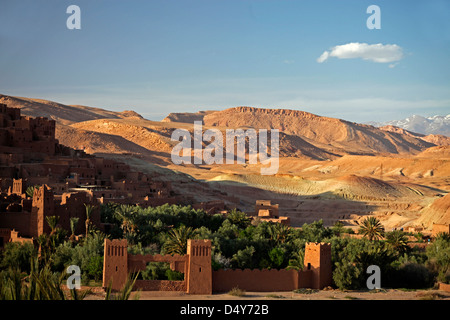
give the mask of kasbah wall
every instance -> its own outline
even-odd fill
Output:
[[[332,280],[331,257],[331,245],[327,243],[307,243],[305,248],[304,265],[303,270],[286,269],[280,270],[273,269],[269,270],[232,269],[212,270],[211,261],[211,240],[188,240],[187,254],[182,256],[178,255],[144,255],[129,255],[127,251],[127,240],[113,240],[105,239],[104,249],[103,288],[111,286],[112,290],[120,290],[124,285],[130,273],[145,269],[147,263],[153,261],[168,262],[172,270],[183,272],[185,276],[184,281],[150,280],[140,280],[136,281],[134,289],[140,289],[146,291],[181,291],[191,294],[211,294],[215,292],[226,292],[236,287],[248,291],[262,292],[275,291],[290,291],[300,288],[322,289],[331,285]]]

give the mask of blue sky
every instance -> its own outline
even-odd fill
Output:
[[[243,105],[259,107],[296,109],[357,122],[394,120],[417,114],[426,116],[450,114],[450,0],[417,1],[341,0],[279,0],[275,1],[255,0],[158,0],[146,1],[130,0],[0,0],[0,94],[47,99],[69,104],[81,104],[115,110],[133,109],[149,119],[160,120],[170,112],[195,112],[201,110],[218,110]],[[401,59],[383,63],[367,59],[364,52],[358,57],[343,59],[338,49],[352,43],[372,45],[395,45],[401,52]],[[381,30],[370,30],[366,27],[367,7],[374,4],[381,8]],[[81,8],[81,30],[68,30],[66,8],[73,3]],[[316,60],[326,51],[335,54],[321,63]]]

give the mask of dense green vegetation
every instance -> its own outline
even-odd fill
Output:
[[[307,242],[331,242],[334,285],[341,289],[357,289],[366,287],[366,270],[369,265],[378,265],[382,272],[382,287],[411,288],[429,288],[437,281],[449,283],[450,277],[450,239],[447,234],[439,235],[433,243],[429,245],[425,251],[409,248],[405,232],[397,231],[385,233],[378,221],[374,219],[364,221],[359,232],[367,237],[362,239],[342,237],[342,233],[351,232],[338,223],[332,227],[324,227],[322,220],[305,225],[300,228],[293,228],[278,224],[255,220],[251,221],[244,213],[234,210],[225,217],[221,215],[209,215],[201,210],[196,210],[188,206],[166,205],[153,208],[108,204],[101,207],[102,222],[111,224],[108,233],[104,234],[95,229],[89,222],[90,207],[86,207],[86,235],[76,242],[73,232],[78,221],[71,221],[72,233],[58,228],[58,217],[48,217],[47,222],[51,228],[51,234],[41,236],[38,240],[41,249],[39,256],[37,248],[29,244],[8,243],[3,251],[0,262],[0,276],[3,284],[17,281],[18,273],[23,280],[35,270],[42,270],[63,277],[65,269],[70,265],[78,265],[82,273],[82,283],[101,280],[103,263],[103,244],[105,237],[127,239],[129,244],[129,252],[133,254],[186,254],[186,240],[191,238],[212,240],[212,264],[214,269],[227,268],[289,268],[302,269],[304,249]],[[181,280],[184,274],[170,270],[166,263],[149,263],[146,270],[140,273],[139,278]]]

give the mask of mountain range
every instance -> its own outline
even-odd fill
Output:
[[[398,127],[409,131],[421,134],[428,135],[432,134],[437,135],[444,135],[450,137],[450,114],[445,116],[437,115],[429,117],[425,117],[418,115],[413,115],[404,119],[400,120],[394,120],[383,122],[368,122],[368,124],[378,127],[386,126],[386,125]]]
[[[122,161],[143,172],[163,172],[168,181],[180,181],[173,188],[179,188],[180,194],[192,195],[197,201],[224,200],[227,205],[238,207],[246,212],[252,212],[256,199],[271,199],[280,205],[280,214],[290,216],[292,225],[300,226],[304,223],[322,219],[327,226],[339,220],[350,226],[358,226],[355,222],[368,215],[378,216],[386,228],[394,228],[414,225],[418,220],[424,227],[431,227],[433,223],[444,223],[449,216],[444,214],[450,205],[447,196],[445,201],[436,202],[450,191],[450,137],[440,134],[426,134],[391,124],[362,124],[334,118],[325,117],[302,111],[285,109],[267,109],[243,106],[216,111],[201,111],[193,113],[171,113],[161,121],[148,120],[132,110],[117,112],[99,108],[76,105],[67,105],[47,100],[0,95],[0,102],[12,107],[20,108],[23,115],[36,117],[43,116],[56,120],[56,137],[61,144],[93,154]],[[228,129],[278,129],[280,133],[280,157],[278,174],[271,176],[260,176],[261,164],[251,165],[229,164],[219,165],[193,164],[175,165],[171,160],[171,152],[178,141],[171,141],[172,132],[176,129],[186,129],[193,135],[193,121],[202,121],[203,130],[217,129],[223,132]],[[434,117],[426,120],[437,123],[448,121],[448,117]]]
[[[196,113],[171,113],[161,121],[153,121],[145,119],[134,111],[115,112],[100,108],[76,105],[67,105],[47,100],[0,95],[0,103],[4,103],[11,107],[18,107],[25,116],[43,116],[55,120],[57,125],[56,138],[71,147],[97,153],[130,153],[151,156],[155,161],[155,156],[161,161],[170,162],[169,153],[176,142],[170,140],[173,129],[186,128],[192,131],[193,121],[203,121],[204,129],[215,128],[224,131],[229,128],[280,129],[280,154],[284,157],[293,157],[318,160],[332,160],[345,155],[386,155],[417,154],[432,146],[450,145],[450,138],[443,136],[419,134],[390,125],[381,127],[351,122],[345,120],[320,116],[303,111],[283,109],[267,109],[243,106],[217,111],[200,111]]]

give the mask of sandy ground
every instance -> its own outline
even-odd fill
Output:
[[[450,292],[438,290],[416,290],[408,291],[393,289],[383,289],[371,291],[367,290],[361,291],[322,290],[317,291],[305,289],[303,293],[296,293],[292,291],[286,292],[247,292],[242,296],[234,296],[227,293],[220,293],[209,295],[191,295],[181,292],[163,292],[149,291],[133,292],[130,298],[132,300],[137,298],[140,300],[275,300],[368,300],[450,300]],[[104,292],[97,291],[96,293],[86,297],[86,300],[104,300]]]

